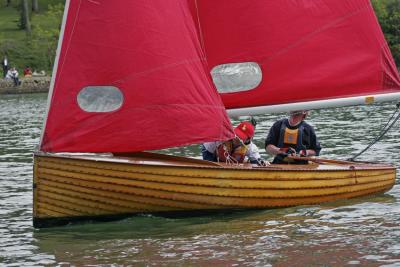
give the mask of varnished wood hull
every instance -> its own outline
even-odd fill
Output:
[[[146,153],[127,155],[123,157],[70,155],[55,155],[36,153],[34,160],[34,171],[33,218],[35,227],[43,227],[56,223],[64,223],[77,219],[99,219],[116,218],[137,213],[170,213],[204,211],[213,211],[233,209],[266,208],[313,204],[368,195],[389,190],[395,184],[396,170],[393,166],[378,164],[348,163],[337,165],[333,164],[285,165],[277,165],[263,168],[246,165],[238,166],[220,165],[199,160]]]

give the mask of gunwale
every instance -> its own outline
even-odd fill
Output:
[[[202,168],[239,170],[252,171],[268,170],[289,171],[322,171],[341,171],[358,170],[358,171],[374,169],[375,170],[389,170],[396,169],[396,167],[384,163],[368,162],[359,162],[341,161],[341,164],[328,163],[326,164],[290,165],[271,165],[263,167],[259,166],[253,166],[250,164],[235,164],[235,165],[223,163],[211,162],[189,157],[174,156],[147,152],[106,154],[82,153],[47,153],[38,151],[34,153],[35,156],[42,157],[60,158],[67,159],[76,159],[89,162],[91,161],[109,163],[115,163],[144,166],[184,168],[190,167],[202,169]]]

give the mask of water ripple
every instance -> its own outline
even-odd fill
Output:
[[[269,210],[241,212],[189,218],[171,219],[148,216],[139,216],[116,222],[75,225],[58,228],[36,230],[32,229],[32,153],[38,142],[45,110],[46,99],[44,95],[20,95],[16,96],[2,96],[0,100],[0,171],[2,175],[0,182],[0,265],[9,266],[119,266],[204,266],[208,265],[225,266],[336,266],[354,265],[359,266],[400,266],[400,185],[396,185],[391,191],[383,195],[361,198],[318,205]],[[313,111],[307,121],[315,127],[323,147],[322,156],[346,159],[366,146],[385,124],[394,108],[394,103]],[[386,137],[358,159],[369,161],[384,161],[396,164],[400,161],[400,132],[398,123]],[[282,113],[255,117],[259,121],[254,142],[262,148],[268,131],[274,121],[286,115]],[[199,145],[166,150],[169,153],[199,157]],[[261,149],[263,157],[272,159]]]

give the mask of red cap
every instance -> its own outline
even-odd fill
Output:
[[[234,130],[235,134],[241,139],[244,141],[247,139],[249,139],[253,138],[255,130],[253,124],[249,123],[251,122],[244,121],[246,122],[241,122]]]

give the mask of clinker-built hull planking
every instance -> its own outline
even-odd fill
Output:
[[[186,158],[147,153],[127,154],[122,156],[100,155],[70,155],[36,153],[34,163],[34,202],[33,213],[35,227],[42,227],[54,224],[63,224],[73,220],[118,218],[138,213],[170,213],[227,210],[232,209],[267,208],[313,204],[368,195],[389,190],[395,183],[396,169],[391,165],[359,163],[291,165],[273,165],[266,167],[252,167],[248,165],[232,166]]]

